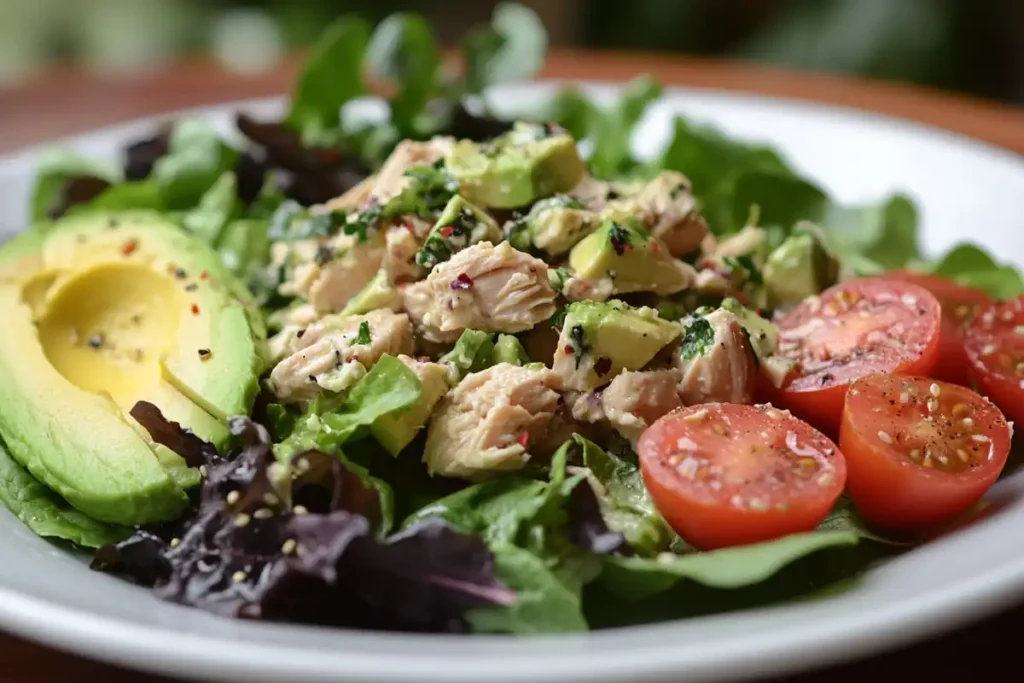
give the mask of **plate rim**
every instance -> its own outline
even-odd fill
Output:
[[[649,643],[660,656],[642,671],[636,671],[636,660],[614,662],[614,648],[608,647],[600,672],[595,665],[578,671],[580,654],[542,655],[535,649],[541,641],[548,646],[575,646],[583,642],[608,646],[633,636],[650,640],[659,632],[669,632],[676,621],[568,636],[551,635],[522,638],[503,636],[469,636],[474,643],[493,645],[508,652],[492,656],[509,664],[501,680],[518,681],[552,679],[590,681],[620,680],[627,675],[637,680],[654,680],[665,675],[722,678],[724,665],[730,665],[729,677],[742,678],[845,661],[924,638],[1007,607],[1003,599],[1024,597],[1024,555],[967,582],[961,581],[924,596],[889,603],[882,609],[832,619],[826,625],[842,637],[824,638],[822,624],[805,624],[801,629],[747,638],[747,642],[714,649],[701,658],[679,661],[664,644]],[[9,631],[56,648],[131,667],[181,676],[228,676],[242,664],[298,651],[294,647],[222,638],[216,649],[198,633],[180,633],[156,626],[144,626],[18,593],[0,585],[0,624]],[[447,659],[468,641],[444,636],[411,636],[358,631],[341,631],[350,641],[388,639],[396,644],[413,641],[447,652],[406,660],[356,652],[332,653],[295,667],[295,680],[322,680],[325,671],[316,665],[330,660],[338,675],[346,669],[359,680],[400,681],[414,673],[424,681],[479,681],[480,662]],[[988,156],[1024,172],[1024,158],[1006,148],[920,122],[852,107],[719,89],[666,86],[663,98],[684,97],[742,101],[818,114],[835,114],[864,126],[886,125],[942,138],[960,148],[961,153]],[[235,109],[280,106],[282,96],[222,102],[141,117],[0,154],[0,168],[21,164],[56,144],[78,144],[92,138],[112,136],[182,116],[209,116]],[[570,81],[560,78],[494,89],[508,98],[518,91],[538,92]],[[240,669],[249,680],[270,680],[281,674],[280,668],[256,672],[252,666]],[[572,81],[589,89],[616,90],[624,84],[605,81]],[[274,624],[246,624],[264,632],[311,627]],[[185,672],[179,668],[183,656],[203,668]],[[422,670],[418,667],[441,662],[456,670]],[[798,652],[800,640],[810,636],[815,650]],[[703,621],[735,618],[736,612],[699,618]],[[532,665],[524,654],[539,658]],[[595,649],[585,654],[594,659]]]

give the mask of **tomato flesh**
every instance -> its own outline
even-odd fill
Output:
[[[998,477],[1006,462],[1011,440],[1010,427],[997,407],[966,387],[922,377],[874,375],[853,382],[848,393],[840,433],[840,445],[848,465],[847,493],[867,521],[890,529],[915,530],[949,520],[974,505]]]
[[[987,293],[939,276],[902,270],[888,273],[883,277],[916,284],[929,290],[940,303],[942,314],[939,359],[932,374],[937,379],[967,386],[969,381],[969,362],[964,346],[965,333],[971,322],[981,310],[991,305],[993,300]]]
[[[694,547],[704,550],[761,542],[794,533],[813,530],[828,515],[843,490],[847,471],[842,453],[829,438],[788,413],[766,405],[706,404],[680,409],[659,419],[640,437],[638,449],[643,480],[658,510],[675,531]]]
[[[834,433],[838,428],[848,385],[860,377],[874,373],[929,374],[936,364],[939,353],[940,306],[935,297],[922,287],[908,283],[872,278],[841,283],[802,303],[778,319],[779,337],[778,354],[791,361],[795,366],[781,390],[773,393],[774,400],[797,415],[829,433]]]
[[[976,317],[968,329],[965,341],[965,351],[969,360],[970,375],[976,387],[998,405],[1009,418],[1017,422],[1024,421],[1024,295],[1015,299],[993,305]]]

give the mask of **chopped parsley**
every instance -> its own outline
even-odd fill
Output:
[[[631,235],[630,231],[619,223],[613,222],[610,227],[608,232],[610,244],[617,255],[622,256],[631,246]]]
[[[354,340],[354,344],[365,345],[371,344],[372,340],[368,321],[363,320],[360,324],[357,335]]]
[[[432,269],[436,265],[448,260],[452,256],[453,252],[448,243],[439,233],[433,232],[426,240],[423,246],[416,254],[416,263],[428,269]]]
[[[702,317],[695,317],[686,325],[679,351],[680,357],[685,360],[692,360],[703,356],[714,341],[714,330],[708,321]]]
[[[761,272],[750,255],[741,255],[739,256],[727,256],[723,258],[723,263],[729,268],[732,273],[740,272],[744,274],[745,282],[750,284],[757,285],[763,284],[763,278]]]

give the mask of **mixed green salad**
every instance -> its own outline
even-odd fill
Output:
[[[394,14],[374,28],[350,15],[329,26],[307,60],[279,122],[237,114],[238,137],[223,137],[202,119],[184,118],[126,147],[117,163],[56,149],[42,158],[32,200],[33,224],[0,250],[0,313],[8,326],[0,341],[0,500],[36,534],[95,551],[93,566],[153,588],[161,598],[235,617],[412,631],[531,633],[579,631],[712,613],[840,590],[872,564],[970,516],[1007,463],[1024,374],[1024,282],[1016,269],[966,242],[934,260],[919,252],[916,206],[904,195],[861,206],[840,205],[770,148],[738,141],[677,115],[669,143],[651,159],[634,157],[630,139],[662,88],[647,76],[625,84],[617,101],[599,106],[573,86],[504,118],[489,108],[489,87],[534,76],[543,64],[547,36],[537,16],[521,5],[505,4],[461,41],[461,69],[450,68],[427,23],[412,13]],[[383,92],[389,115],[383,120],[359,116],[359,100]]]

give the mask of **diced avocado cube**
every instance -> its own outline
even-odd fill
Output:
[[[553,363],[552,369],[562,377],[566,389],[584,391],[607,384],[623,369],[638,370],[650,362],[659,351],[679,337],[682,331],[678,325],[658,318],[656,311],[650,308],[633,308],[622,302],[614,300],[606,303],[583,301],[570,304],[567,309]]]
[[[388,309],[394,311],[400,311],[402,303],[401,297],[398,291],[391,283],[385,269],[381,269],[367,285],[351,299],[347,303],[341,311],[341,315],[361,315],[377,309]]]
[[[517,122],[511,131],[491,141],[481,143],[465,140],[455,143],[446,156],[446,167],[459,182],[462,193],[471,201],[488,208],[514,208],[528,206],[538,199],[572,189],[585,174],[585,166],[578,153],[575,140],[567,132],[544,125]]]
[[[666,295],[681,291],[690,285],[691,278],[686,266],[672,257],[665,245],[633,222],[605,221],[592,233],[577,244],[569,254],[569,264],[579,279],[596,280],[607,277],[614,283],[614,293],[645,291]]]
[[[426,423],[432,411],[449,388],[449,375],[445,368],[436,363],[419,361],[402,356],[400,360],[413,370],[421,384],[420,399],[408,410],[399,414],[388,414],[377,419],[370,428],[373,436],[392,456],[397,456],[416,436]]]
[[[552,256],[558,256],[568,251],[598,226],[598,215],[589,210],[578,200],[566,194],[559,194],[536,202],[527,215],[508,224],[506,228],[506,235],[512,245],[517,248],[523,250],[534,248],[541,250]]]
[[[521,343],[515,335],[505,334],[500,334],[494,345],[492,353],[492,364],[506,363],[519,366],[530,364],[530,359]]]
[[[763,270],[763,277],[769,305],[775,307],[794,305],[808,297],[819,294],[837,281],[839,268],[838,262],[825,246],[816,229],[809,224],[803,224],[802,228],[798,229],[769,254]]]
[[[500,228],[495,220],[485,212],[461,196],[455,195],[448,203],[436,223],[432,228],[416,257],[416,263],[428,269],[449,259],[456,253],[470,246],[485,241],[495,243],[500,242],[503,236]]]

